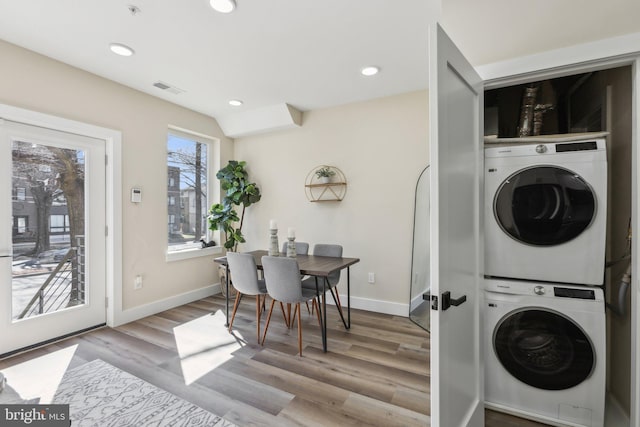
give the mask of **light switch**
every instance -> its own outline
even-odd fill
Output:
[[[131,202],[136,203],[140,203],[142,199],[142,195],[141,190],[140,188],[132,188],[131,193]]]

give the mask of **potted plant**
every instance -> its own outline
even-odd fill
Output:
[[[320,183],[326,184],[330,182],[332,177],[337,173],[331,169],[331,168],[327,166],[324,166],[319,169],[315,171],[315,173]]]
[[[260,191],[256,184],[249,182],[248,175],[245,169],[246,162],[242,161],[230,160],[227,166],[218,171],[216,177],[220,180],[222,189],[225,193],[221,203],[212,205],[207,217],[210,230],[219,230],[223,231],[225,239],[224,247],[228,250],[237,251],[238,243],[244,243],[245,239],[242,233],[243,222],[246,208],[260,200],[261,196]],[[235,209],[238,206],[242,207],[240,217]]]

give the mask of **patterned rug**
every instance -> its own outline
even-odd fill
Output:
[[[51,403],[70,404],[70,416],[73,426],[117,427],[132,426],[140,427],[157,426],[195,427],[200,426],[235,427],[235,425],[199,407],[117,368],[101,360],[96,360],[67,371]]]

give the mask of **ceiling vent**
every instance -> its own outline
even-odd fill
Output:
[[[152,85],[162,90],[164,90],[173,94],[179,94],[185,92],[185,91],[176,87],[161,81],[156,82]]]

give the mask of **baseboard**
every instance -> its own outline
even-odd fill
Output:
[[[351,308],[358,309],[392,315],[407,317],[409,316],[409,304],[384,301],[351,296]],[[344,304],[347,299],[347,294],[340,294],[340,301]],[[333,300],[330,295],[328,295],[327,304],[334,304]]]
[[[630,421],[629,414],[626,413],[617,399],[607,390],[606,396],[605,407],[605,426],[618,426],[623,427],[630,426]]]
[[[212,285],[170,297],[147,304],[122,311],[115,316],[115,326],[119,326],[145,317],[150,316],[169,309],[195,301],[221,292],[221,288],[220,283]]]
[[[220,293],[222,289],[220,282],[212,285],[140,306],[125,310],[115,316],[115,326],[119,326],[169,309]],[[399,316],[408,317],[409,311],[409,304],[384,301],[351,296],[351,308]],[[347,294],[340,294],[340,299],[344,302],[347,298]],[[330,295],[327,299],[327,304],[334,304]]]
[[[428,302],[423,298],[423,291],[416,296],[411,299],[410,308],[410,312],[411,312],[417,308],[422,304]],[[425,290],[424,292],[428,292],[430,290]]]

